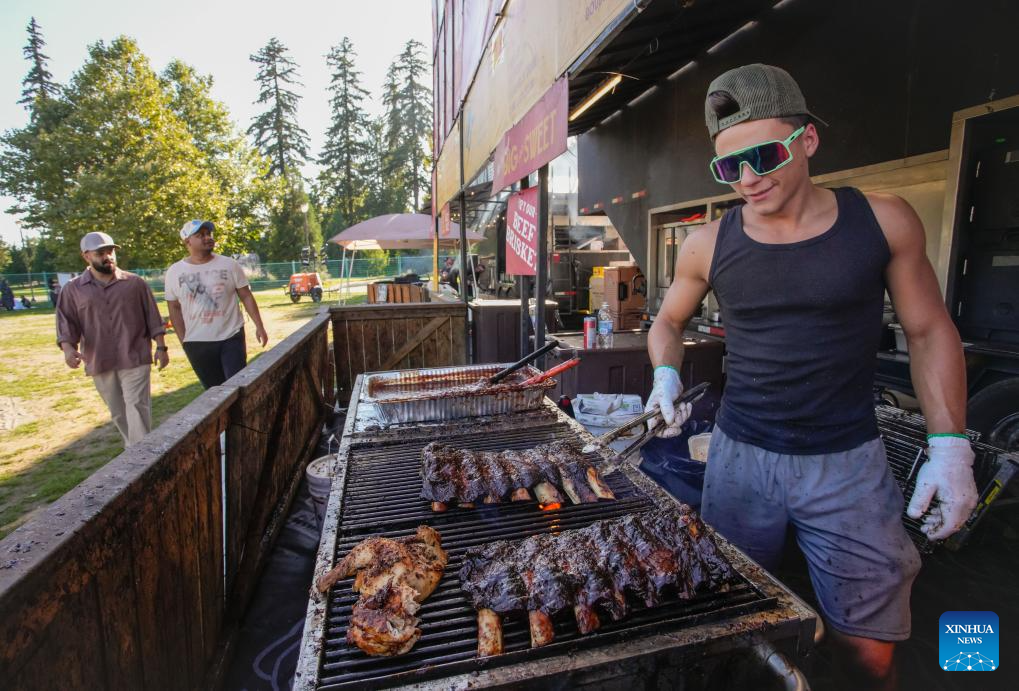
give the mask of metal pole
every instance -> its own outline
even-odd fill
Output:
[[[431,284],[433,292],[437,293],[439,289],[439,232],[441,221],[441,210],[435,217],[435,224],[432,251],[432,277]]]
[[[342,250],[341,263],[339,273],[340,282],[338,296],[340,304],[345,304],[345,297],[343,291],[343,282],[346,260],[346,246],[341,245]]]
[[[529,334],[531,326],[529,316],[528,305],[530,290],[530,277],[526,276],[518,276],[518,290],[520,297],[520,357],[521,359],[531,352]],[[521,190],[529,188],[529,181],[526,177],[521,180],[519,185]]]
[[[536,295],[535,349],[542,347],[545,342],[545,302],[547,291],[548,257],[549,186],[548,181],[549,167],[546,163],[538,170],[538,261],[536,273]],[[545,359],[542,355],[536,361],[536,366],[540,369],[545,369]]]
[[[467,257],[466,226],[467,220],[466,213],[464,155],[463,144],[464,135],[463,130],[463,111],[461,102],[460,115],[458,119],[459,135],[460,199],[460,256],[461,260],[460,281],[460,289],[466,312],[465,331],[466,363],[472,363],[471,322],[471,317],[467,287]]]

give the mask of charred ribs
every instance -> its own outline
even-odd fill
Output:
[[[401,654],[410,650],[421,635],[416,614],[421,604],[437,587],[447,562],[447,555],[442,548],[440,534],[428,526],[419,526],[414,535],[395,539],[374,536],[359,543],[329,572],[316,583],[319,592],[326,592],[334,583],[357,573],[352,588],[361,595],[352,610],[346,640],[370,655],[388,656]]]
[[[532,648],[553,641],[552,616],[571,607],[582,635],[600,627],[599,611],[616,621],[628,615],[627,592],[651,608],[660,603],[666,589],[687,600],[703,592],[723,589],[736,578],[736,573],[719,549],[698,515],[685,505],[675,509],[663,509],[596,522],[582,529],[532,536],[522,540],[496,542],[467,550],[460,573],[461,588],[468,594],[478,612],[479,657],[502,653],[501,615],[512,612],[528,611]]]
[[[595,502],[601,499],[615,499],[614,494],[578,447],[567,442],[557,442],[519,451],[509,450],[498,452],[460,449],[434,441],[422,450],[422,497],[431,501],[433,511],[445,511],[451,501],[456,500],[460,507],[471,508],[478,501],[497,503],[509,498],[513,501],[528,501],[531,497],[528,490],[533,489],[537,500],[543,504],[563,503],[560,487],[574,504]]]

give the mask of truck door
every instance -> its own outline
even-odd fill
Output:
[[[959,227],[956,297],[953,313],[963,341],[990,342],[1019,352],[1019,107],[980,118],[974,122],[971,141],[969,210]]]

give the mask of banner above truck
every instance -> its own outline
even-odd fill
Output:
[[[556,81],[541,99],[528,111],[526,115],[503,136],[495,153],[493,191],[502,189],[531,173],[566,151],[567,145],[568,111],[568,83],[565,77]]]
[[[436,86],[435,102],[443,117],[452,110],[449,120],[437,117],[438,130],[449,134],[440,144],[436,159],[439,170],[433,202],[440,205],[452,198],[460,187],[459,166],[461,142],[455,138],[455,119],[464,118],[462,141],[465,179],[468,183],[486,163],[507,131],[524,117],[549,89],[621,14],[633,11],[633,0],[506,0],[489,4],[490,12],[499,11],[499,16],[489,36],[472,82],[463,97],[461,111],[455,112],[460,101],[453,98],[459,80],[455,75],[457,62],[439,50],[432,52],[436,62],[443,60],[443,70],[435,64]],[[462,55],[465,47],[443,35],[455,21],[449,22],[450,8],[456,20],[458,2],[449,5],[437,31],[437,43]],[[461,12],[461,19],[487,23],[476,30],[463,27],[455,32],[461,37],[485,35],[488,31],[488,12],[465,13]],[[459,64],[462,74],[470,74],[470,66],[461,59]]]

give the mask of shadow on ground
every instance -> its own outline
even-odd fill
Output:
[[[31,518],[35,512],[59,498],[123,451],[122,440],[112,421],[95,428],[41,457],[38,461],[0,481],[0,539]],[[200,384],[196,382],[182,388],[153,397],[153,429],[204,391]],[[43,424],[59,424],[60,414],[53,414],[49,420],[37,420]],[[34,488],[31,494],[24,494],[25,488]]]

